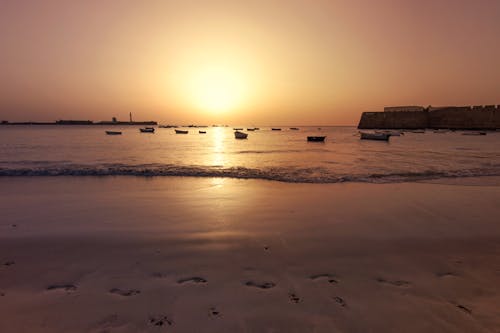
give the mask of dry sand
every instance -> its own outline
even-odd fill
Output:
[[[88,177],[49,177],[45,178],[0,178],[0,332],[500,332],[500,187],[428,184],[291,184],[251,180],[178,178]]]

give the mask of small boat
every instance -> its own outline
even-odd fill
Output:
[[[181,130],[175,129],[175,133],[178,134],[188,134],[188,130]]]
[[[281,131],[281,128],[272,128],[272,131]]]
[[[307,141],[310,142],[324,142],[326,137],[327,136],[307,136]]]
[[[392,134],[384,133],[376,133],[360,132],[360,138],[363,140],[377,140],[388,141],[391,135]]]
[[[239,131],[235,131],[234,134],[236,139],[247,139],[248,134],[246,133],[244,133]]]
[[[199,130],[199,134],[206,134],[206,131]]]
[[[471,132],[463,132],[462,135],[477,136],[484,135],[488,134],[486,132],[482,131],[475,131]]]
[[[255,128],[247,128],[247,131],[255,131]]]
[[[299,130],[299,128],[295,127],[291,127],[290,130]]]
[[[256,127],[255,126],[254,130],[260,130],[260,128]]]
[[[242,130],[244,129],[242,128],[233,128],[233,130],[237,131]]]
[[[404,135],[404,132],[400,131],[392,130],[376,130],[375,133],[386,133],[391,135],[392,136],[399,136]]]
[[[159,128],[173,128],[177,126],[174,125],[159,125]]]
[[[122,135],[122,132],[120,131],[105,131],[107,135]]]
[[[141,128],[139,129],[141,133],[154,133],[155,131],[156,130],[152,127],[144,127],[146,128]]]

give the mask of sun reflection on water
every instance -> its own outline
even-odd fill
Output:
[[[224,153],[225,147],[224,142],[225,138],[225,134],[223,128],[217,127],[213,129],[213,145],[212,162],[212,166],[221,167],[223,167],[225,163]]]

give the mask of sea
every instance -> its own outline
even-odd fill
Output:
[[[140,132],[137,126],[120,126],[7,125],[0,127],[0,177],[19,176],[31,177],[54,176],[125,176],[148,177],[224,177],[244,179],[260,179],[284,182],[307,183],[369,182],[378,183],[410,182],[443,179],[462,179],[470,177],[500,176],[500,132],[493,131],[481,136],[463,135],[463,131],[440,133],[428,130],[424,133],[405,132],[404,135],[391,137],[389,142],[361,140],[357,127],[301,127],[296,131],[284,126],[280,132],[265,126],[255,131],[248,131],[248,139],[235,140],[233,127],[186,128],[189,134],[175,134],[174,128],[157,128],[154,134]],[[325,142],[307,142],[307,136],[326,136]],[[105,130],[122,131],[122,135],[106,135]],[[198,130],[204,130],[207,134],[200,134]]]

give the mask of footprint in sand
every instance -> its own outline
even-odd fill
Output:
[[[300,302],[300,298],[294,293],[290,293],[288,294],[289,296],[290,301],[294,303],[298,303]]]
[[[50,291],[53,290],[63,290],[69,293],[70,292],[76,291],[77,287],[75,285],[71,284],[63,284],[61,285],[51,285],[46,288],[46,289]]]
[[[347,304],[344,299],[338,296],[336,296],[333,298],[335,302],[337,302],[340,306],[345,307],[347,306]]]
[[[331,283],[337,284],[338,282],[338,280],[334,275],[326,273],[321,274],[311,275],[309,278],[313,280],[319,280],[324,279]]]
[[[209,310],[209,316],[212,317],[219,317],[221,315],[219,310],[215,307],[211,307]]]
[[[166,325],[171,326],[173,325],[173,321],[166,316],[165,315],[162,315],[158,316],[151,316],[149,320],[149,323],[155,326],[162,326]]]
[[[201,277],[191,277],[187,278],[183,278],[178,280],[177,283],[181,284],[190,282],[193,283],[199,284],[200,283],[207,283],[207,280]]]
[[[262,289],[269,289],[274,287],[277,285],[273,282],[262,282],[248,281],[244,283],[246,286],[259,288]]]
[[[8,261],[3,264],[6,266],[10,266],[15,264],[15,262],[13,261]]]
[[[394,285],[392,286],[402,287],[406,287],[411,285],[411,282],[406,281],[402,280],[388,280],[381,278],[376,278],[376,281],[380,283]]]
[[[456,307],[469,314],[472,314],[472,310],[463,305],[459,304],[456,305]]]
[[[140,294],[140,290],[134,289],[127,290],[123,290],[116,288],[112,288],[114,289],[109,290],[109,293],[115,294],[126,297],[135,295]]]
[[[436,276],[440,278],[451,277],[456,277],[459,275],[453,272],[438,272],[437,274],[436,272]]]

